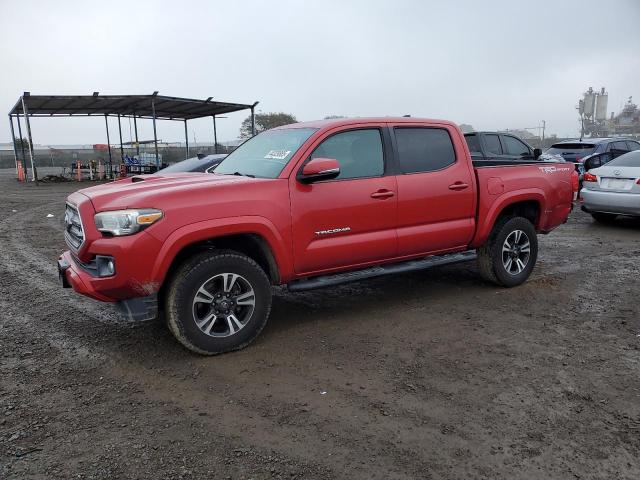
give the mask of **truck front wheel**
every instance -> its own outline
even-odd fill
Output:
[[[530,221],[522,217],[504,217],[497,222],[487,242],[478,249],[478,264],[481,275],[485,280],[507,287],[512,287],[522,284],[530,275],[536,263],[538,248],[536,231]]]
[[[226,251],[211,251],[193,257],[182,264],[173,276],[167,289],[166,302],[166,315],[169,328],[178,341],[188,349],[203,355],[213,355],[243,348],[254,340],[266,324],[270,311],[272,297],[270,283],[265,273],[258,264],[248,257],[234,252]]]

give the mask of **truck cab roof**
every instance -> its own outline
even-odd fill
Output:
[[[373,123],[401,123],[414,124],[418,123],[450,125],[458,126],[455,123],[447,120],[410,117],[356,117],[354,118],[349,118],[329,119],[301,122],[276,127],[276,129],[299,128],[313,128],[322,129],[330,127],[337,127]]]

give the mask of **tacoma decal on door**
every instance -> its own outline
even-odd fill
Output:
[[[337,228],[325,230],[316,231],[315,234],[319,236],[334,234],[339,233],[348,232],[352,229],[349,227],[343,227],[341,228]]]

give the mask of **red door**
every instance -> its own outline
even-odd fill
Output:
[[[303,184],[296,180],[296,171],[289,178],[290,183],[294,260],[296,273],[301,274],[330,270],[378,261],[396,256],[397,250],[396,232],[397,206],[397,189],[395,175],[385,175],[386,168],[381,129],[376,127],[334,131],[318,142],[309,158],[334,158],[340,163],[341,173],[336,179],[308,184]]]
[[[429,127],[411,126],[397,125],[392,129],[399,172],[397,177],[398,191],[398,251],[400,256],[407,256],[432,253],[464,247],[471,241],[475,228],[476,191],[473,169],[468,160],[457,131],[448,125]]]

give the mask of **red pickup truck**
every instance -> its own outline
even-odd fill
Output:
[[[62,254],[57,264],[63,285],[100,301],[115,302],[134,320],[153,318],[163,309],[170,329],[183,346],[202,354],[216,354],[244,347],[258,335],[267,321],[271,305],[271,286],[285,284],[294,291],[477,258],[480,274],[484,279],[509,287],[523,283],[531,273],[537,259],[537,233],[547,233],[567,220],[578,183],[573,165],[504,161],[473,163],[463,134],[453,122],[410,118],[362,118],[299,123],[266,131],[245,142],[216,168],[214,174],[194,173],[138,176],[81,190],[67,197],[65,239],[70,249]]]

